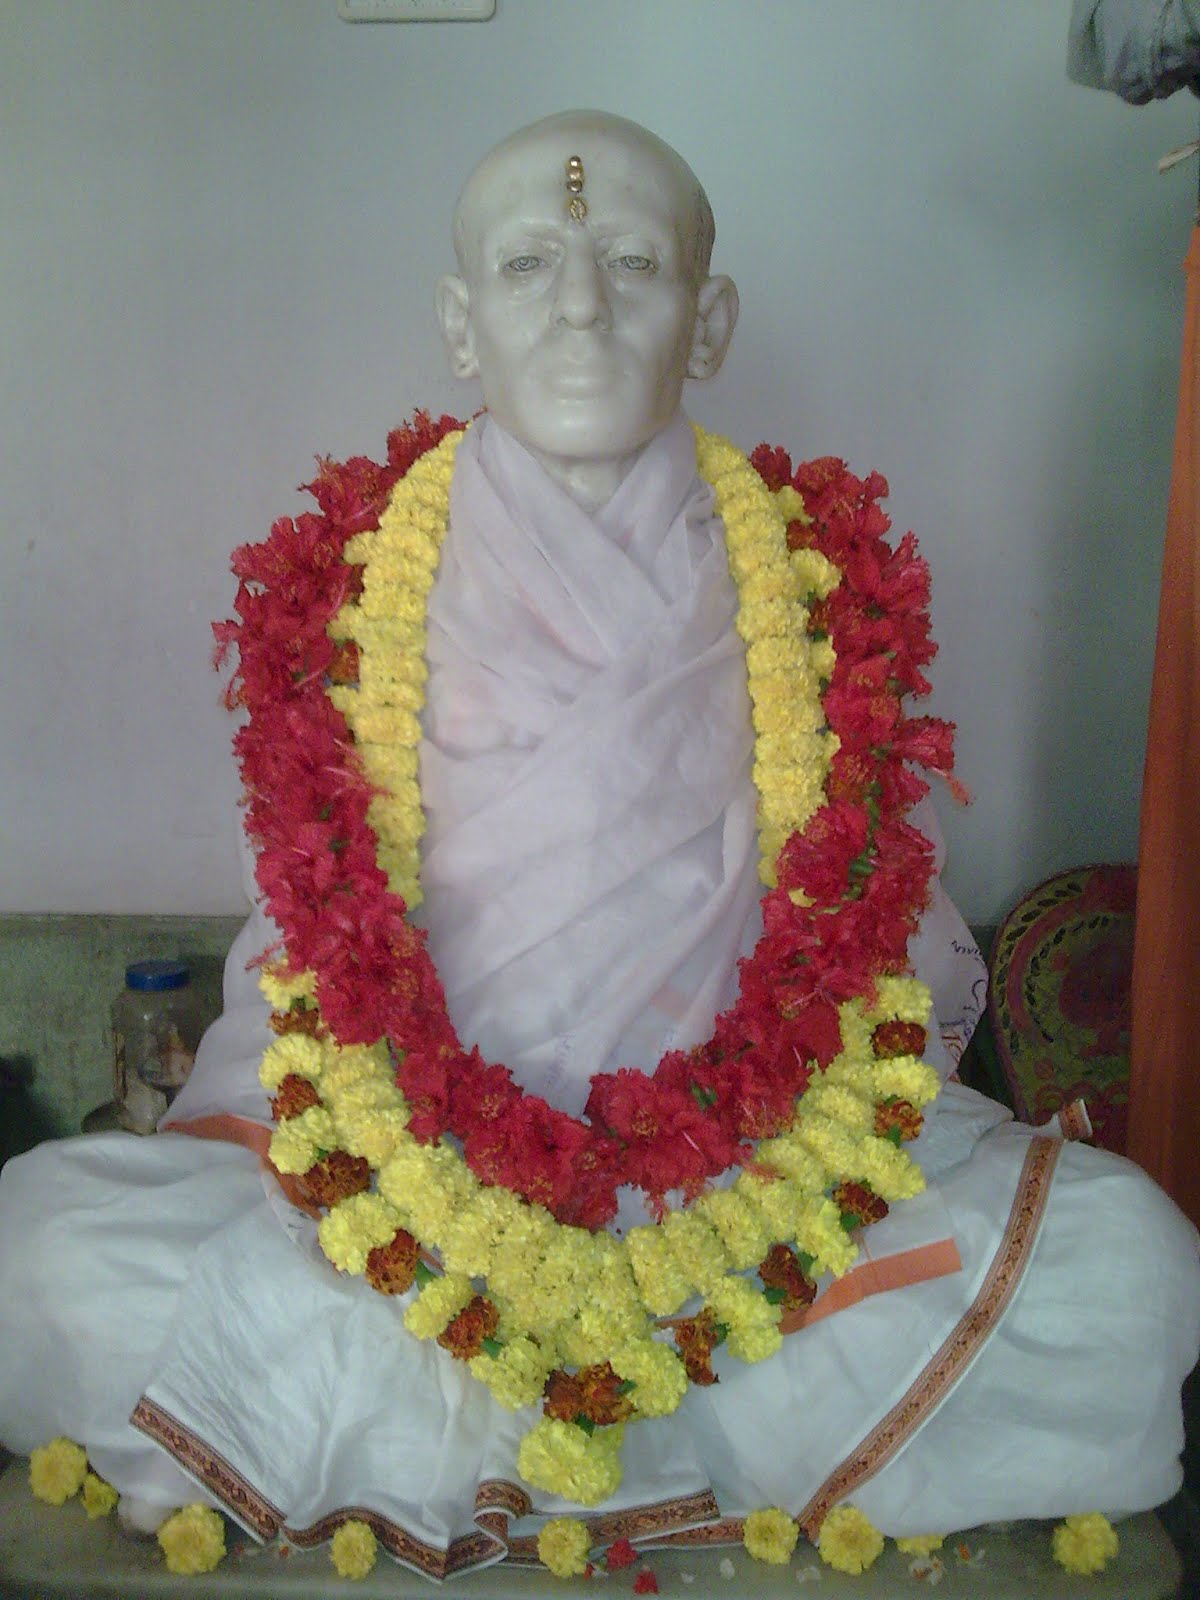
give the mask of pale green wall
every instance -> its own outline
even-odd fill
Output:
[[[515,124],[571,104],[598,105],[647,121],[687,155],[710,189],[719,224],[717,264],[740,282],[744,314],[727,372],[693,398],[696,415],[750,445],[765,435],[810,454],[835,452],[890,475],[897,523],[921,531],[937,575],[938,709],[962,723],[961,775],[978,796],[972,812],[948,816],[952,885],[972,921],[990,921],[1054,867],[1132,854],[1169,455],[1185,252],[1195,174],[1154,175],[1154,158],[1195,132],[1189,99],[1138,111],[1064,81],[1067,0],[500,0],[490,24],[347,26],[331,0],[61,0],[0,7],[0,683],[0,907],[10,910],[232,912],[240,908],[227,720],[208,669],[208,620],[228,610],[227,551],[291,508],[315,453],[379,449],[389,425],[417,404],[470,412],[476,393],[445,378],[430,308],[431,285],[450,262],[446,221],[453,192],[476,155]]]
[[[239,923],[237,918],[78,916],[0,916],[0,1158],[45,1136],[78,1133],[84,1115],[112,1098],[112,1063],[109,1006],[123,986],[125,965],[142,959],[172,959],[186,962],[206,1021],[219,1013],[222,966]]]

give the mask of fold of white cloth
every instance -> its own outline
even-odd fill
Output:
[[[461,448],[443,569],[430,606],[431,684],[421,771],[430,813],[424,860],[431,939],[460,1034],[515,1069],[524,1086],[578,1111],[591,1073],[613,1064],[651,1065],[664,1048],[701,1039],[734,989],[737,955],[757,929],[754,816],[745,671],[719,525],[696,473],[690,429],[678,418],[598,519],[583,515],[499,429],[475,428]],[[495,1560],[499,1545],[475,1532],[481,1491],[507,1496],[518,1533],[575,1506],[519,1487],[515,1452],[537,1409],[509,1415],[451,1356],[401,1330],[402,1304],[334,1271],[248,1149],[196,1138],[110,1134],[42,1146],[0,1173],[0,1441],[23,1452],[59,1433],[78,1439],[119,1491],[165,1507],[214,1496],[260,1533],[282,1525],[315,1541],[363,1510],[386,1523],[393,1553],[423,1570],[456,1539],[477,1539],[472,1560]],[[922,1249],[952,1225],[962,1268],[875,1293],[790,1335],[768,1363],[746,1367],[717,1350],[718,1386],[691,1390],[674,1416],[628,1427],[622,1486],[606,1510],[627,1511],[635,1534],[776,1505],[797,1513],[942,1363],[900,1447],[855,1481],[853,1499],[888,1534],[947,1532],[993,1518],[1141,1509],[1166,1499],[1180,1483],[1180,1382],[1195,1359],[1200,1296],[1195,1229],[1130,1163],[1070,1145],[1046,1159],[1040,1231],[1021,1202],[1033,1131],[953,1081],[931,1107],[917,1150],[931,1190],[871,1230],[870,1248]],[[224,1014],[209,1032],[171,1120],[228,1114],[270,1122],[256,1068],[270,1030],[249,962],[278,936],[259,908],[229,956]],[[937,885],[910,952],[950,1040],[968,1032],[982,999],[983,963],[958,914]],[[1013,1230],[1025,1232],[1023,1275],[1006,1301],[1005,1275]],[[133,1406],[153,1412],[151,1433],[130,1426]],[[992,1305],[985,1338],[965,1337]],[[930,1058],[951,1065],[933,1028]]]
[[[751,730],[743,648],[734,628],[736,599],[711,491],[696,475],[694,434],[681,415],[647,446],[611,500],[594,517],[586,514],[516,441],[487,419],[473,426],[459,448],[451,494],[450,525],[429,608],[429,683],[420,756],[427,831],[423,849],[424,919],[459,1036],[510,1067],[523,1086],[576,1115],[583,1109],[592,1073],[621,1066],[652,1068],[665,1050],[699,1043],[736,992],[736,961],[757,933],[757,866]]]
[[[223,1472],[231,1471],[290,1530],[330,1535],[339,1517],[369,1512],[435,1552],[473,1531],[480,1486],[502,1481],[520,1488],[515,1451],[537,1412],[508,1413],[449,1355],[401,1331],[402,1305],[336,1273],[279,1225],[249,1151],[186,1137],[106,1134],[46,1145],[9,1163],[0,1176],[0,1333],[0,1440],[23,1452],[61,1433],[84,1442],[94,1466],[123,1492],[167,1507],[215,1495],[196,1455],[177,1445],[175,1460],[127,1419],[143,1393]],[[1162,1193],[1128,1162],[1070,1144],[1064,1148],[1031,1262],[1006,1314],[901,1451],[854,1489],[853,1500],[889,1535],[946,1532],[996,1518],[1142,1509],[1167,1499],[1179,1485],[1182,1430],[1177,1387],[1193,1362],[1200,1303],[1194,1231]],[[871,1297],[786,1338],[782,1353],[757,1367],[716,1354],[717,1387],[691,1391],[675,1416],[629,1427],[622,1451],[625,1479],[606,1512],[638,1511],[631,1524],[653,1537],[664,1504],[704,1498],[725,1517],[776,1504],[794,1512],[902,1397],[970,1309],[1003,1231],[1031,1131],[1004,1121],[982,1097],[951,1083],[938,1106],[937,1189],[954,1219],[964,1271]],[[534,1490],[511,1531],[534,1531],[543,1518],[580,1509]],[[222,1502],[255,1531],[244,1506]]]

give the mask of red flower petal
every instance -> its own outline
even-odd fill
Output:
[[[628,1538],[623,1537],[614,1542],[609,1548],[605,1557],[605,1565],[608,1571],[616,1571],[624,1569],[638,1560],[638,1553]]]

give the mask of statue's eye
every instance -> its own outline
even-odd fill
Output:
[[[625,254],[615,259],[614,265],[626,271],[640,273],[650,273],[654,271],[654,262],[646,256],[637,254]]]
[[[532,254],[522,254],[512,258],[505,263],[505,270],[514,273],[528,273],[534,270],[542,264],[539,256]]]

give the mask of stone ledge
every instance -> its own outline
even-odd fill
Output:
[[[979,1563],[965,1564],[947,1541],[944,1579],[937,1587],[916,1581],[906,1558],[891,1543],[868,1573],[853,1578],[830,1570],[802,1543],[788,1568],[772,1568],[753,1561],[740,1549],[697,1552],[659,1551],[646,1554],[664,1600],[792,1600],[812,1594],[814,1600],[911,1600],[928,1592],[944,1600],[1169,1600],[1180,1593],[1182,1569],[1174,1547],[1155,1515],[1147,1512],[1120,1524],[1121,1553],[1105,1572],[1089,1579],[1066,1574],[1051,1560],[1048,1524],[1016,1524],[1006,1529],[986,1528],[960,1536]],[[433,1594],[437,1586],[382,1556],[368,1578],[355,1582],[336,1577],[325,1550],[310,1552],[252,1545],[230,1525],[229,1547],[241,1546],[212,1573],[184,1578],[167,1573],[156,1544],[138,1542],[121,1535],[113,1518],[90,1523],[78,1501],[56,1510],[34,1501],[27,1484],[27,1462],[18,1458],[0,1476],[0,1595],[18,1600],[144,1600],[186,1595],[198,1600],[252,1600],[255,1596],[302,1600],[343,1592],[367,1600],[413,1600]],[[498,1566],[451,1581],[443,1592],[470,1600],[521,1600],[602,1594],[608,1600],[631,1594],[633,1571],[564,1583],[546,1573]],[[819,1577],[804,1581],[800,1574],[810,1565]]]

